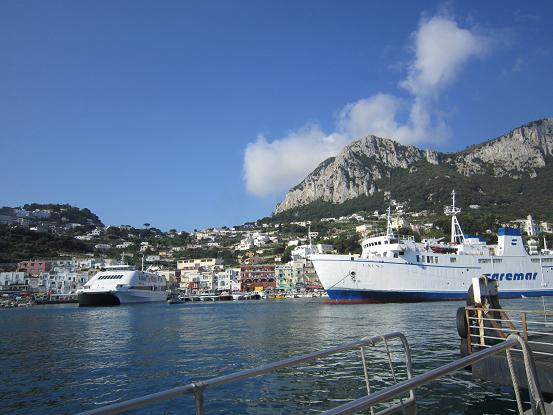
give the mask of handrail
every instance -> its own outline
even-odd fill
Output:
[[[492,308],[487,308],[486,311],[510,312],[519,313],[534,314],[550,316],[553,316],[553,311],[535,310],[528,310],[510,309],[502,308],[498,309]],[[482,310],[482,308],[473,306],[466,306],[465,308],[470,311],[475,311]]]
[[[388,334],[370,337],[365,337],[355,342],[347,343],[320,351],[293,357],[264,365],[256,368],[244,370],[193,383],[140,397],[112,404],[80,413],[79,415],[106,415],[116,414],[143,407],[188,394],[194,394],[196,403],[196,415],[204,414],[203,403],[203,391],[207,389],[269,373],[279,369],[311,361],[334,354],[360,348],[364,346],[373,346],[381,341],[386,342],[393,339],[400,339],[404,348],[408,378],[412,378],[412,364],[409,344],[405,336],[399,332],[394,332]],[[414,392],[411,390],[410,399],[414,402]]]
[[[515,334],[511,334],[508,339],[498,344],[491,347],[468,355],[460,359],[422,374],[410,379],[403,381],[367,396],[360,398],[322,413],[325,415],[333,415],[352,414],[368,408],[406,392],[431,382],[458,370],[483,360],[491,356],[512,348],[517,345],[521,347],[525,357],[525,365],[527,378],[532,399],[532,413],[546,415],[543,399],[537,383],[536,370],[528,347],[525,341],[519,336]]]
[[[293,357],[261,366],[257,368],[249,369],[174,388],[164,391],[117,403],[83,412],[79,415],[100,415],[115,414],[143,407],[187,394],[194,394],[196,405],[196,415],[204,414],[203,399],[203,393],[206,389],[265,374],[286,367],[314,360],[337,353],[373,345],[381,341],[385,343],[389,340],[399,338],[404,346],[408,378],[391,386],[324,412],[325,415],[333,415],[352,414],[409,392],[409,398],[402,403],[383,410],[378,414],[387,414],[406,406],[415,403],[414,392],[416,388],[438,379],[506,350],[508,360],[511,360],[509,350],[519,346],[524,356],[524,362],[531,400],[533,414],[545,415],[545,407],[537,379],[535,366],[531,351],[526,341],[516,334],[510,334],[508,338],[500,343],[486,348],[412,378],[412,369],[410,350],[407,340],[402,333],[395,332],[380,336],[365,337],[358,341],[299,356]],[[517,398],[519,394],[518,385],[514,371],[510,364],[511,374]],[[519,405],[519,411],[523,406]],[[365,380],[367,375],[365,370]]]
[[[546,332],[553,323],[547,321],[547,316],[551,315],[542,310],[522,310],[483,308],[471,306],[465,307],[465,315],[468,332],[467,334],[469,353],[474,348],[485,347],[487,339],[496,340],[499,338],[505,339],[509,333],[513,333],[520,334],[529,344],[544,346],[549,348],[535,351],[532,353],[548,356],[553,356],[553,332]],[[537,318],[542,316],[546,319],[544,322]]]

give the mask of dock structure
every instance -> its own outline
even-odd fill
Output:
[[[467,306],[458,308],[456,320],[458,333],[461,338],[461,355],[469,355],[491,348],[503,342],[514,334],[523,340],[527,350],[523,353],[524,347],[514,347],[504,353],[494,355],[487,359],[473,364],[470,369],[474,379],[489,381],[499,385],[512,386],[515,392],[519,413],[525,413],[522,408],[521,389],[528,390],[533,394],[537,393],[548,401],[553,400],[553,313],[544,310],[503,309],[499,303],[498,282],[484,276],[474,278],[467,297]],[[527,376],[529,366],[536,376],[533,380]],[[540,413],[550,413],[551,409],[544,405]],[[537,391],[531,392],[531,388],[537,388]]]
[[[537,336],[529,339],[528,343],[532,344],[531,348],[536,370],[538,384],[542,393],[547,400],[553,400],[553,344],[545,345],[535,343],[549,340],[543,336]],[[497,384],[505,386],[512,386],[511,373],[508,360],[505,354],[492,356],[488,359],[472,365],[472,372],[473,378],[482,380],[491,381]],[[528,388],[523,356],[517,349],[513,349],[512,358],[512,363],[516,377],[516,380],[520,387],[527,390]]]
[[[553,400],[553,313],[545,310],[528,310],[504,309],[500,306],[497,294],[497,282],[482,277],[473,279],[473,284],[469,290],[467,302],[468,306],[459,308],[457,314],[457,329],[461,339],[461,353],[465,355],[480,351],[502,342],[513,334],[520,336],[527,343],[531,357],[530,362],[519,348],[514,348],[504,354],[498,354],[471,366],[473,378],[493,382],[500,385],[513,386],[516,392],[519,388],[528,390],[530,386],[525,372],[528,365],[532,365],[536,374],[536,382],[540,393],[544,395],[548,401]]]

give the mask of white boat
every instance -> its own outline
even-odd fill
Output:
[[[232,295],[233,300],[244,300],[244,293],[238,292],[233,292]]]
[[[370,237],[362,241],[362,255],[347,255],[323,254],[310,256],[319,278],[332,302],[392,302],[425,301],[464,299],[473,277],[483,275],[499,281],[500,296],[506,298],[548,296],[553,295],[553,255],[528,255],[519,229],[499,228],[497,245],[487,245],[478,235],[464,235],[456,216],[461,210],[455,206],[455,191],[452,195],[452,206],[447,207],[445,213],[451,216],[451,239],[448,244],[431,239],[416,243],[412,236],[397,236],[392,231],[389,208],[387,233]]]
[[[165,277],[154,273],[139,271],[128,265],[118,265],[116,266],[107,267],[105,271],[98,272],[84,285],[82,289],[77,290],[77,297],[79,306],[87,306],[116,305],[130,303],[157,302],[167,300],[167,283]]]

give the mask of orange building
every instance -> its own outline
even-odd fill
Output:
[[[47,272],[51,270],[51,262],[44,260],[33,260],[29,261],[22,261],[17,264],[17,271],[21,271],[25,272],[29,275],[34,277],[38,276],[43,272]]]

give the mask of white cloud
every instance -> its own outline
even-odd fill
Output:
[[[258,196],[266,196],[286,190],[318,165],[321,161],[338,153],[342,147],[351,141],[344,136],[336,133],[328,135],[324,134],[317,125],[310,125],[283,138],[270,142],[263,136],[258,136],[256,142],[248,144],[245,153],[244,169],[247,188],[249,192]]]
[[[408,66],[406,78],[399,82],[399,86],[410,94],[407,98],[381,93],[345,105],[337,114],[334,132],[325,134],[318,125],[310,125],[270,142],[262,135],[253,143],[249,143],[245,151],[244,168],[244,178],[248,192],[260,196],[266,196],[284,191],[296,184],[325,159],[338,153],[343,146],[355,139],[371,134],[394,139],[406,144],[442,142],[448,138],[449,130],[441,112],[437,110],[437,101],[441,92],[455,80],[464,65],[473,57],[482,57],[490,48],[492,40],[468,29],[460,28],[452,18],[440,15],[421,20],[417,31],[412,34],[414,57]]]
[[[351,138],[364,136],[368,133],[383,137],[393,137],[397,131],[398,125],[396,118],[397,112],[401,109],[404,104],[401,100],[391,95],[383,94],[377,94],[368,98],[359,100],[355,102],[348,104],[339,112],[337,123],[338,130]]]
[[[437,16],[430,19],[421,21],[418,31],[414,33],[414,42],[415,58],[409,67],[407,78],[399,84],[415,96],[438,94],[442,88],[453,82],[462,67],[471,57],[483,55],[488,49],[489,41],[486,37],[478,35],[467,29],[459,28],[456,22],[446,17]]]

